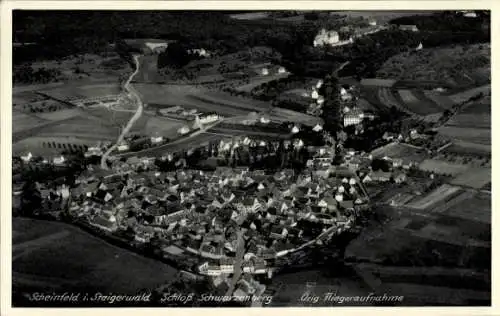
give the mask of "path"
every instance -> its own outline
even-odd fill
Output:
[[[143,103],[139,96],[135,90],[130,84],[130,83],[134,76],[138,73],[140,65],[139,58],[140,56],[134,54],[134,59],[136,66],[136,70],[133,72],[124,85],[124,89],[130,94],[137,104],[137,110],[120,134],[115,144],[108,149],[103,155],[101,161],[101,168],[106,170],[108,169],[107,162],[108,157],[112,151],[116,149],[120,143],[122,143],[125,136],[131,129],[137,120],[142,116],[143,108]]]
[[[350,64],[350,61],[347,61],[345,62],[338,67],[334,72],[335,76],[339,75],[338,74],[338,72],[340,72],[343,68],[349,64]]]
[[[242,265],[243,259],[245,252],[245,243],[242,230],[239,230],[237,234],[238,243],[234,265],[234,271],[230,286],[226,293],[226,296],[232,296],[233,293],[237,283],[239,280],[241,276],[242,272]]]

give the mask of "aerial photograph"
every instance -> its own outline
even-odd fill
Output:
[[[297,11],[175,10],[12,10],[12,284],[11,307],[225,307],[492,306],[491,245],[491,61],[490,10]]]

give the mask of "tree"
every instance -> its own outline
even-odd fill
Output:
[[[30,179],[24,184],[21,196],[21,210],[22,214],[27,215],[31,215],[37,210],[41,208],[42,204],[42,198],[40,193],[37,187],[35,182]]]
[[[188,64],[192,59],[186,48],[182,44],[176,43],[168,45],[167,49],[158,56],[158,69],[164,68],[168,66],[175,68],[180,68]]]
[[[373,159],[371,166],[374,171],[381,170],[385,172],[386,172],[390,171],[390,167],[388,162],[386,160],[380,159]]]
[[[340,126],[341,120],[340,110],[339,83],[338,78],[334,75],[327,75],[324,81],[324,85],[320,89],[319,93],[324,96],[325,101],[323,106],[323,110],[322,117],[325,123],[324,126],[324,130],[328,132],[337,140],[336,136]]]

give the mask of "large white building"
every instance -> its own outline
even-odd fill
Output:
[[[203,114],[199,116],[199,121],[203,124],[207,124],[215,122],[221,118],[222,117],[217,114],[213,113],[209,113],[211,114]]]
[[[314,47],[329,45],[333,45],[337,44],[340,40],[340,38],[338,32],[334,31],[327,31],[323,28],[315,38],[313,42]]]
[[[344,116],[344,126],[356,125],[361,123],[363,120],[365,116],[363,112],[363,111],[358,108],[354,108],[347,112]]]
[[[158,53],[162,52],[166,50],[169,44],[168,42],[144,42],[145,46],[150,49],[152,53]]]

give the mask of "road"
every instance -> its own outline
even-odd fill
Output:
[[[138,73],[140,65],[139,59],[140,55],[134,55],[134,59],[136,66],[136,70],[133,72],[124,85],[124,88],[130,95],[135,101],[137,105],[137,110],[131,118],[119,136],[115,144],[108,149],[103,155],[101,161],[101,169],[108,169],[107,162],[108,156],[117,148],[120,143],[122,143],[125,136],[131,129],[135,123],[142,115],[143,110],[144,106],[142,101],[137,93],[130,83],[134,76]]]
[[[241,276],[242,272],[242,265],[243,259],[245,252],[245,243],[242,230],[239,230],[237,234],[238,245],[236,251],[236,255],[234,265],[234,271],[232,279],[229,288],[226,293],[225,295],[228,296],[232,296],[233,293],[237,283],[239,280]]]
[[[347,61],[345,62],[337,68],[334,72],[335,76],[339,75],[338,74],[338,72],[340,72],[343,68],[349,64],[350,64],[350,61]]]

